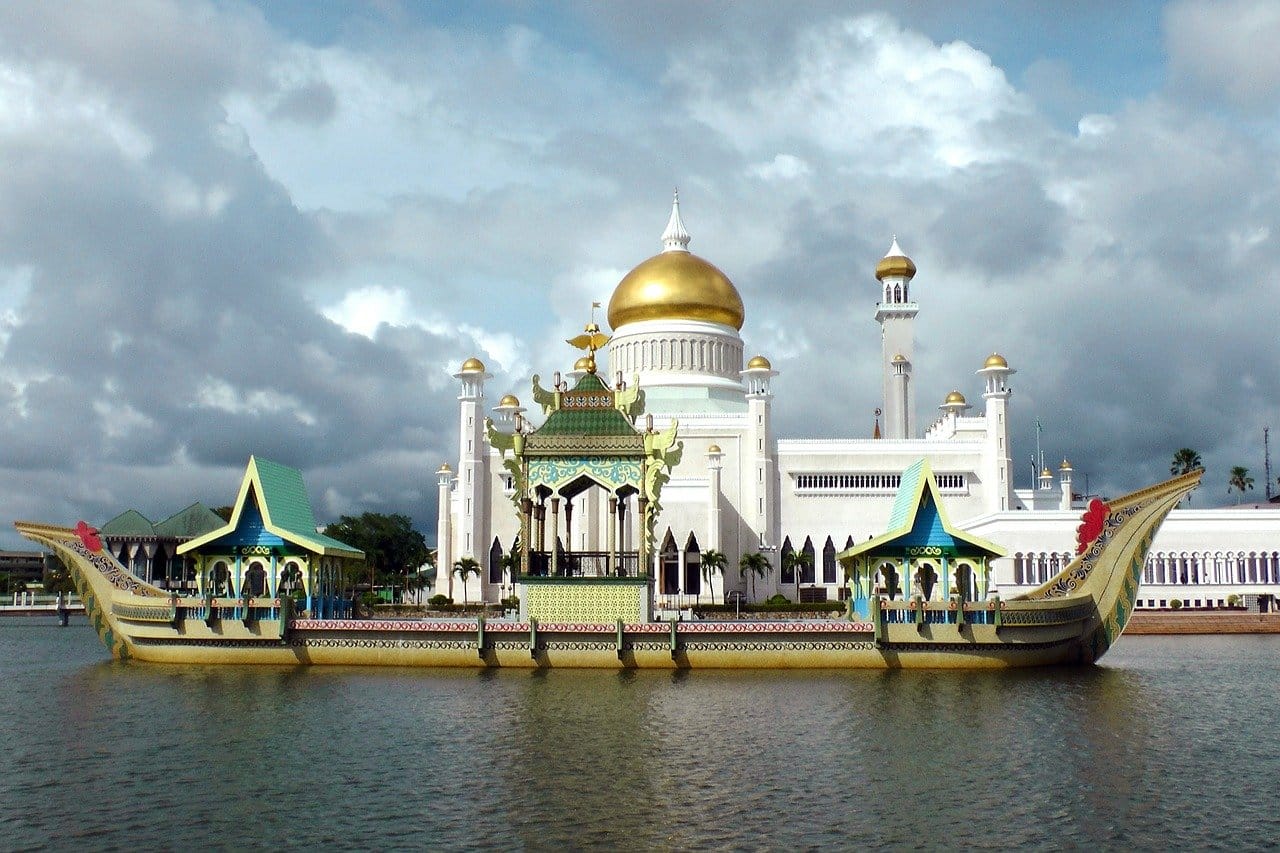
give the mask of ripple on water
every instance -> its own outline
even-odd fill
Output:
[[[1280,778],[1280,757],[1272,732],[1280,672],[1280,637],[1126,638],[1098,667],[997,673],[901,672],[495,672],[352,669],[160,667],[109,662],[89,630],[0,619],[0,636],[10,652],[0,663],[0,729],[9,771],[0,775],[0,829],[8,849],[74,844],[85,849],[255,844],[338,848],[735,849],[885,846],[921,849],[949,846],[1077,847],[1262,846],[1277,836],[1270,780]]]

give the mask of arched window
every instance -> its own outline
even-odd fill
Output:
[[[663,541],[659,554],[660,564],[661,593],[670,595],[679,593],[679,553],[672,533],[669,528]]]
[[[816,553],[811,538],[807,536],[801,551],[807,558],[801,569],[801,583],[812,584],[815,582],[816,564]]]
[[[957,567],[955,573],[955,585],[958,593],[964,601],[973,601],[977,598],[976,577],[972,565],[968,563],[960,563]]]
[[[503,561],[504,553],[499,539],[495,537],[489,550],[488,561],[488,579],[490,584],[499,584],[503,583]]]
[[[690,531],[685,548],[684,573],[684,593],[691,595],[699,595],[701,591],[701,563],[700,548],[694,534]]]
[[[265,596],[267,587],[265,566],[260,562],[255,560],[246,572],[244,582],[243,592],[246,597],[260,597]]]
[[[230,595],[230,571],[226,562],[219,560],[210,569],[207,576],[207,589],[211,590],[212,594],[217,597],[225,597]]]
[[[920,591],[920,593],[925,600],[931,600],[938,578],[937,571],[931,562],[920,563],[916,571],[914,580]]]
[[[873,587],[873,592],[881,593],[892,599],[898,597],[901,591],[899,580],[899,573],[892,562],[883,562],[877,570]]]
[[[825,542],[823,552],[823,584],[832,584],[837,582],[836,557],[836,549],[830,536],[828,536]]]
[[[787,584],[794,584],[796,581],[794,567],[789,556],[794,553],[790,538],[786,537],[780,551],[780,560],[781,564],[780,579],[780,583]]]

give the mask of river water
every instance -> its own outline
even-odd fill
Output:
[[[911,672],[739,672],[445,671],[360,668],[196,668],[112,663],[81,616],[68,630],[38,619],[0,618],[0,848],[223,849],[248,845],[377,849],[459,848],[548,849],[787,849],[829,847],[1254,848],[1280,843],[1280,748],[1277,744],[1280,637],[1125,637],[1098,667],[993,673]]]

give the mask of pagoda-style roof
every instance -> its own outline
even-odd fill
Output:
[[[363,552],[347,544],[318,532],[314,514],[299,470],[275,462],[251,456],[229,521],[218,528],[179,546],[177,551],[181,554],[212,546],[230,546],[248,544],[289,544],[320,555],[363,559]]]
[[[592,371],[581,376],[573,389],[558,394],[558,405],[549,414],[543,425],[527,437],[525,452],[531,455],[542,453],[562,454],[572,450],[586,454],[645,455],[643,434],[634,427],[627,415],[617,408],[614,392]]]
[[[1005,550],[989,541],[956,529],[948,520],[931,467],[926,459],[921,459],[904,471],[885,533],[840,552],[836,557],[843,563],[862,555],[901,554],[920,548],[938,548],[942,554],[994,558],[1004,556]]]
[[[102,536],[114,538],[132,538],[153,537],[158,535],[154,525],[148,519],[135,509],[129,509],[102,525],[99,532]]]

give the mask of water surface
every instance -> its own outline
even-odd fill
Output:
[[[982,846],[1143,848],[1271,846],[1280,835],[1280,756],[1275,737],[1280,636],[1124,638],[1097,667],[1003,672],[729,672],[459,671],[360,668],[184,667],[113,663],[81,618],[64,630],[46,620],[0,618],[0,739],[6,766],[0,776],[0,837],[5,848],[75,847],[87,849],[271,846],[360,848],[717,849]]]

